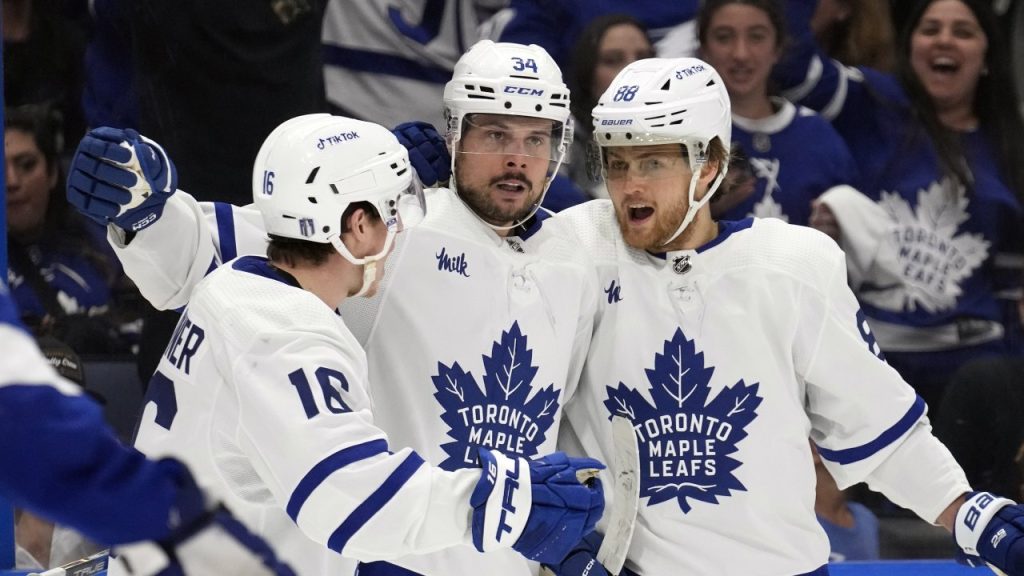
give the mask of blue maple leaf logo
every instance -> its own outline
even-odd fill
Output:
[[[483,355],[484,376],[482,390],[471,372],[466,372],[457,362],[449,366],[439,362],[437,375],[432,377],[436,391],[434,396],[443,409],[442,420],[450,427],[447,435],[454,440],[440,446],[449,455],[439,466],[449,471],[478,465],[476,455],[478,446],[495,449],[509,455],[529,457],[536,455],[560,407],[558,400],[560,392],[551,385],[535,390],[532,383],[539,368],[532,365],[532,352],[516,321],[507,332],[503,331],[499,340],[493,343],[490,356]]]
[[[621,415],[632,421],[640,446],[641,481],[640,494],[652,505],[675,499],[684,513],[691,511],[691,500],[718,503],[718,497],[728,497],[731,491],[746,491],[745,486],[732,474],[742,463],[731,456],[737,451],[737,444],[747,436],[746,427],[755,417],[762,398],[757,395],[759,384],[746,385],[743,380],[724,389],[709,401],[710,383],[715,368],[705,366],[703,352],[698,352],[693,341],[686,338],[678,328],[671,339],[665,341],[663,354],[655,354],[654,367],[646,370],[653,406],[635,389],[628,388],[621,381],[616,388],[606,387],[608,397],[604,404],[612,415]]]

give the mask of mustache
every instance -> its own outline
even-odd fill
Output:
[[[517,181],[523,184],[529,190],[534,190],[533,182],[522,173],[507,172],[489,181],[491,186],[503,181]]]

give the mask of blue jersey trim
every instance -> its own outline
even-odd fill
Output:
[[[751,216],[742,220],[734,221],[718,221],[719,230],[719,234],[712,240],[696,249],[696,253],[701,253],[714,247],[722,243],[732,235],[737,232],[748,229],[752,226],[754,220]],[[651,255],[661,259],[666,259],[666,252],[649,252]]]
[[[300,289],[301,287],[295,278],[289,274],[273,267],[266,258],[255,256],[244,256],[234,261],[231,268],[237,270],[280,282]]]
[[[542,228],[543,222],[553,215],[544,208],[541,208],[537,210],[532,218],[515,230],[522,233],[517,234],[518,238],[525,241],[537,233]]]
[[[226,262],[235,259],[237,255],[233,209],[232,205],[220,202],[214,202],[214,207],[220,245],[221,258],[222,262]]]
[[[818,447],[821,457],[844,465],[860,461],[872,456],[904,435],[924,414],[926,406],[924,401],[919,395],[912,406],[900,420],[880,435],[876,439],[861,446],[842,450],[830,450]]]
[[[357,576],[423,576],[418,573],[387,562],[378,561],[376,562],[360,563],[356,571]]]
[[[701,253],[723,243],[727,239],[737,232],[748,229],[752,226],[754,219],[749,217],[742,220],[734,221],[719,221],[719,234],[709,242],[697,249],[697,253]]]
[[[388,503],[424,463],[423,459],[413,451],[373,493],[357,507],[353,511],[331,535],[327,543],[329,548],[341,553],[349,540],[381,509]]]
[[[286,507],[287,513],[295,522],[302,507],[315,489],[322,484],[324,480],[336,471],[350,464],[379,454],[386,453],[388,449],[386,440],[378,439],[345,448],[325,458],[310,469],[297,485],[292,494]]]
[[[331,45],[322,45],[324,64],[359,72],[364,72],[394,76],[420,81],[443,85],[451,79],[452,71],[424,64],[398,56]]]

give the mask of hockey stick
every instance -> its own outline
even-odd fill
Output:
[[[992,563],[985,562],[986,566],[997,576],[1007,576],[1007,574],[1002,571],[995,566],[991,564]]]
[[[30,573],[29,576],[92,576],[101,572],[107,569],[108,559],[108,551],[104,550],[95,554],[40,573]]]
[[[636,434],[629,419],[619,416],[612,417],[613,456],[612,468],[615,472],[613,492],[613,507],[607,526],[603,541],[597,554],[597,559],[610,574],[617,575],[621,572],[632,539],[639,503],[639,450]]]

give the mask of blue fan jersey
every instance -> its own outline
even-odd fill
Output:
[[[846,145],[829,123],[806,108],[799,108],[782,99],[772,99],[777,112],[767,118],[749,119],[733,115],[733,153],[741,154],[755,180],[754,193],[719,216],[724,220],[738,220],[750,216],[779,218],[792,224],[807,225],[810,217],[811,202],[829,188],[842,184],[857,185],[857,168]]]

